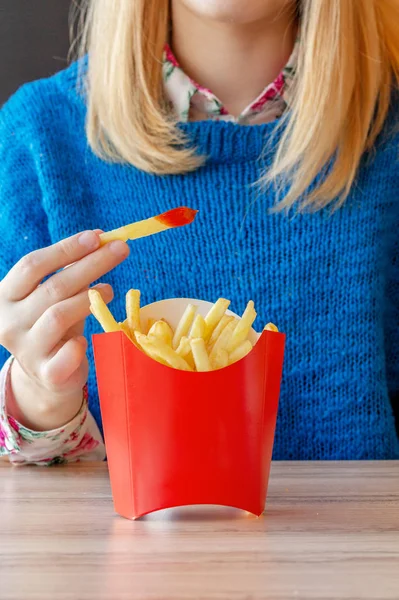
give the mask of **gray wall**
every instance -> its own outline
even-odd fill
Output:
[[[70,0],[0,0],[0,105],[24,82],[47,76],[65,67],[68,53],[68,16]]]

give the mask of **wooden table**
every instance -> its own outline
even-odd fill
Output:
[[[273,465],[266,513],[260,519],[229,509],[192,508],[160,513],[133,523],[114,515],[106,464],[86,464],[48,469],[32,468],[12,468],[0,461],[0,600],[117,600],[121,599],[216,600],[315,600],[399,599],[399,463],[277,463]]]

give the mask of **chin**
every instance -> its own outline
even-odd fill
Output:
[[[196,0],[178,0],[183,4],[192,12],[200,16],[223,22],[234,22],[240,24],[250,23],[267,18],[269,16],[275,16],[278,11],[283,9],[293,0]]]

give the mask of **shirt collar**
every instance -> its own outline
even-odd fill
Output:
[[[270,121],[280,117],[289,105],[290,92],[296,71],[299,47],[299,36],[295,43],[293,51],[287,63],[274,81],[266,86],[259,96],[245,108],[237,118],[230,115],[221,102],[212,91],[203,87],[189,77],[180,66],[169,45],[165,46],[163,61],[163,75],[165,90],[179,121],[186,122],[192,119],[194,114],[201,118],[228,121],[244,124],[252,124],[258,122]]]

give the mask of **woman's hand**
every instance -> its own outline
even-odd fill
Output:
[[[87,290],[89,286],[124,260],[129,254],[128,246],[123,242],[115,241],[100,248],[99,233],[92,231],[86,231],[46,248],[28,254],[17,263],[0,283],[0,342],[15,358],[12,368],[11,377],[15,406],[8,406],[8,411],[26,426],[38,431],[58,428],[73,418],[79,410],[82,402],[82,390],[88,377],[87,342],[83,335],[85,318],[90,314]],[[96,286],[107,303],[113,299],[113,291],[110,285]],[[43,279],[50,275],[49,279],[42,283]]]

